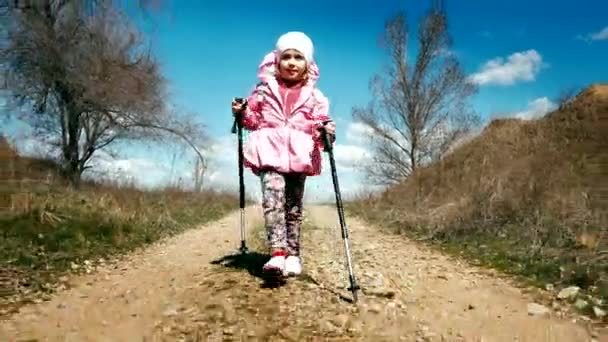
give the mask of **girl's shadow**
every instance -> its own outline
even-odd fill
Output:
[[[218,259],[211,261],[211,264],[216,265],[222,265],[226,267],[241,270],[246,270],[249,274],[263,280],[261,287],[264,288],[277,288],[287,283],[282,277],[273,276],[263,272],[263,265],[272,257],[268,254],[264,254],[252,251],[245,253],[238,252],[233,254],[229,254]]]

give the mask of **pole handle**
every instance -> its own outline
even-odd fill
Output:
[[[235,119],[234,120],[231,131],[232,135],[237,133],[237,128],[241,126],[243,113],[246,108],[248,103],[247,102],[244,98],[242,98],[236,97],[238,98],[234,98],[234,101],[243,105],[242,110],[237,113],[234,114]]]
[[[329,135],[326,130],[324,126],[328,123],[332,121],[333,120],[327,120],[322,122],[322,127],[319,128],[319,131],[321,131],[324,147],[324,151],[328,152],[332,151],[333,148],[329,138]]]

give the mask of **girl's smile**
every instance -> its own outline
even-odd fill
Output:
[[[302,53],[294,49],[290,49],[283,52],[280,57],[279,64],[279,73],[281,78],[288,81],[297,81],[302,80],[307,70],[307,66],[306,61]]]

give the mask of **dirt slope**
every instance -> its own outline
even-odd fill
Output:
[[[238,244],[238,212],[213,224],[193,230],[134,254],[119,264],[100,269],[95,274],[71,278],[72,288],[56,295],[51,301],[24,308],[11,319],[0,323],[0,341],[11,341],[33,339],[55,341],[168,341],[270,340],[469,341],[591,341],[592,337],[582,325],[558,318],[553,314],[530,316],[527,305],[533,300],[506,282],[415,245],[402,237],[386,235],[349,217],[357,275],[364,290],[358,306],[350,305],[343,262],[342,247],[335,210],[330,207],[311,207],[309,213],[303,238],[306,275],[279,287],[267,286],[259,272],[264,256],[253,252],[248,259],[239,259],[230,264],[211,264],[213,260],[232,252]],[[260,208],[250,208],[247,215],[250,226],[259,225]],[[595,341],[608,341],[596,332]]]
[[[608,208],[605,200],[607,180],[601,168],[608,160],[608,137],[605,133],[608,128],[608,84],[588,87],[569,103],[537,120],[523,120],[515,118],[496,119],[490,122],[479,135],[457,148],[443,159],[418,170],[411,178],[394,187],[384,196],[393,203],[388,204],[414,216],[401,218],[412,225],[434,226],[439,230],[456,230],[463,226],[487,224],[493,226],[524,221],[531,221],[534,215],[559,222],[573,229],[576,236],[585,228],[605,225],[601,213]]]
[[[606,176],[608,156],[608,85],[596,83],[541,118],[530,120],[507,118],[493,120],[477,135],[440,160],[417,170],[412,176],[383,193],[370,195],[348,204],[351,212],[368,222],[373,222],[393,231],[447,245],[498,268],[526,277],[541,287],[552,286],[558,291],[573,286],[581,288],[580,298],[594,304],[578,306],[592,317],[605,320],[608,301],[608,180]],[[601,314],[593,314],[591,310],[601,310]]]

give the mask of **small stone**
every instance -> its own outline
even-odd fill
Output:
[[[528,310],[528,314],[532,316],[540,316],[549,314],[550,310],[544,306],[536,303],[529,303],[527,308]]]
[[[598,307],[593,306],[593,311],[596,317],[601,318],[605,317],[607,313],[603,310]]]
[[[581,310],[585,309],[588,305],[588,302],[582,299],[577,299],[574,305],[577,309]]]
[[[369,312],[376,313],[380,313],[381,311],[381,309],[379,305],[375,304],[371,305],[368,309]]]
[[[349,319],[348,316],[340,314],[331,319],[330,322],[336,326],[336,327],[343,328],[347,325]]]
[[[168,317],[177,315],[177,310],[171,308],[169,309],[168,309],[163,312],[163,316]]]
[[[329,332],[329,333],[337,331],[337,327],[331,322],[329,321],[325,321],[323,324],[322,328],[325,332]]]
[[[546,290],[549,291],[553,291],[554,289],[554,285],[552,284],[546,284],[545,287]]]
[[[573,299],[579,293],[580,289],[580,288],[576,286],[572,286],[563,289],[558,293],[557,298],[560,299]]]

